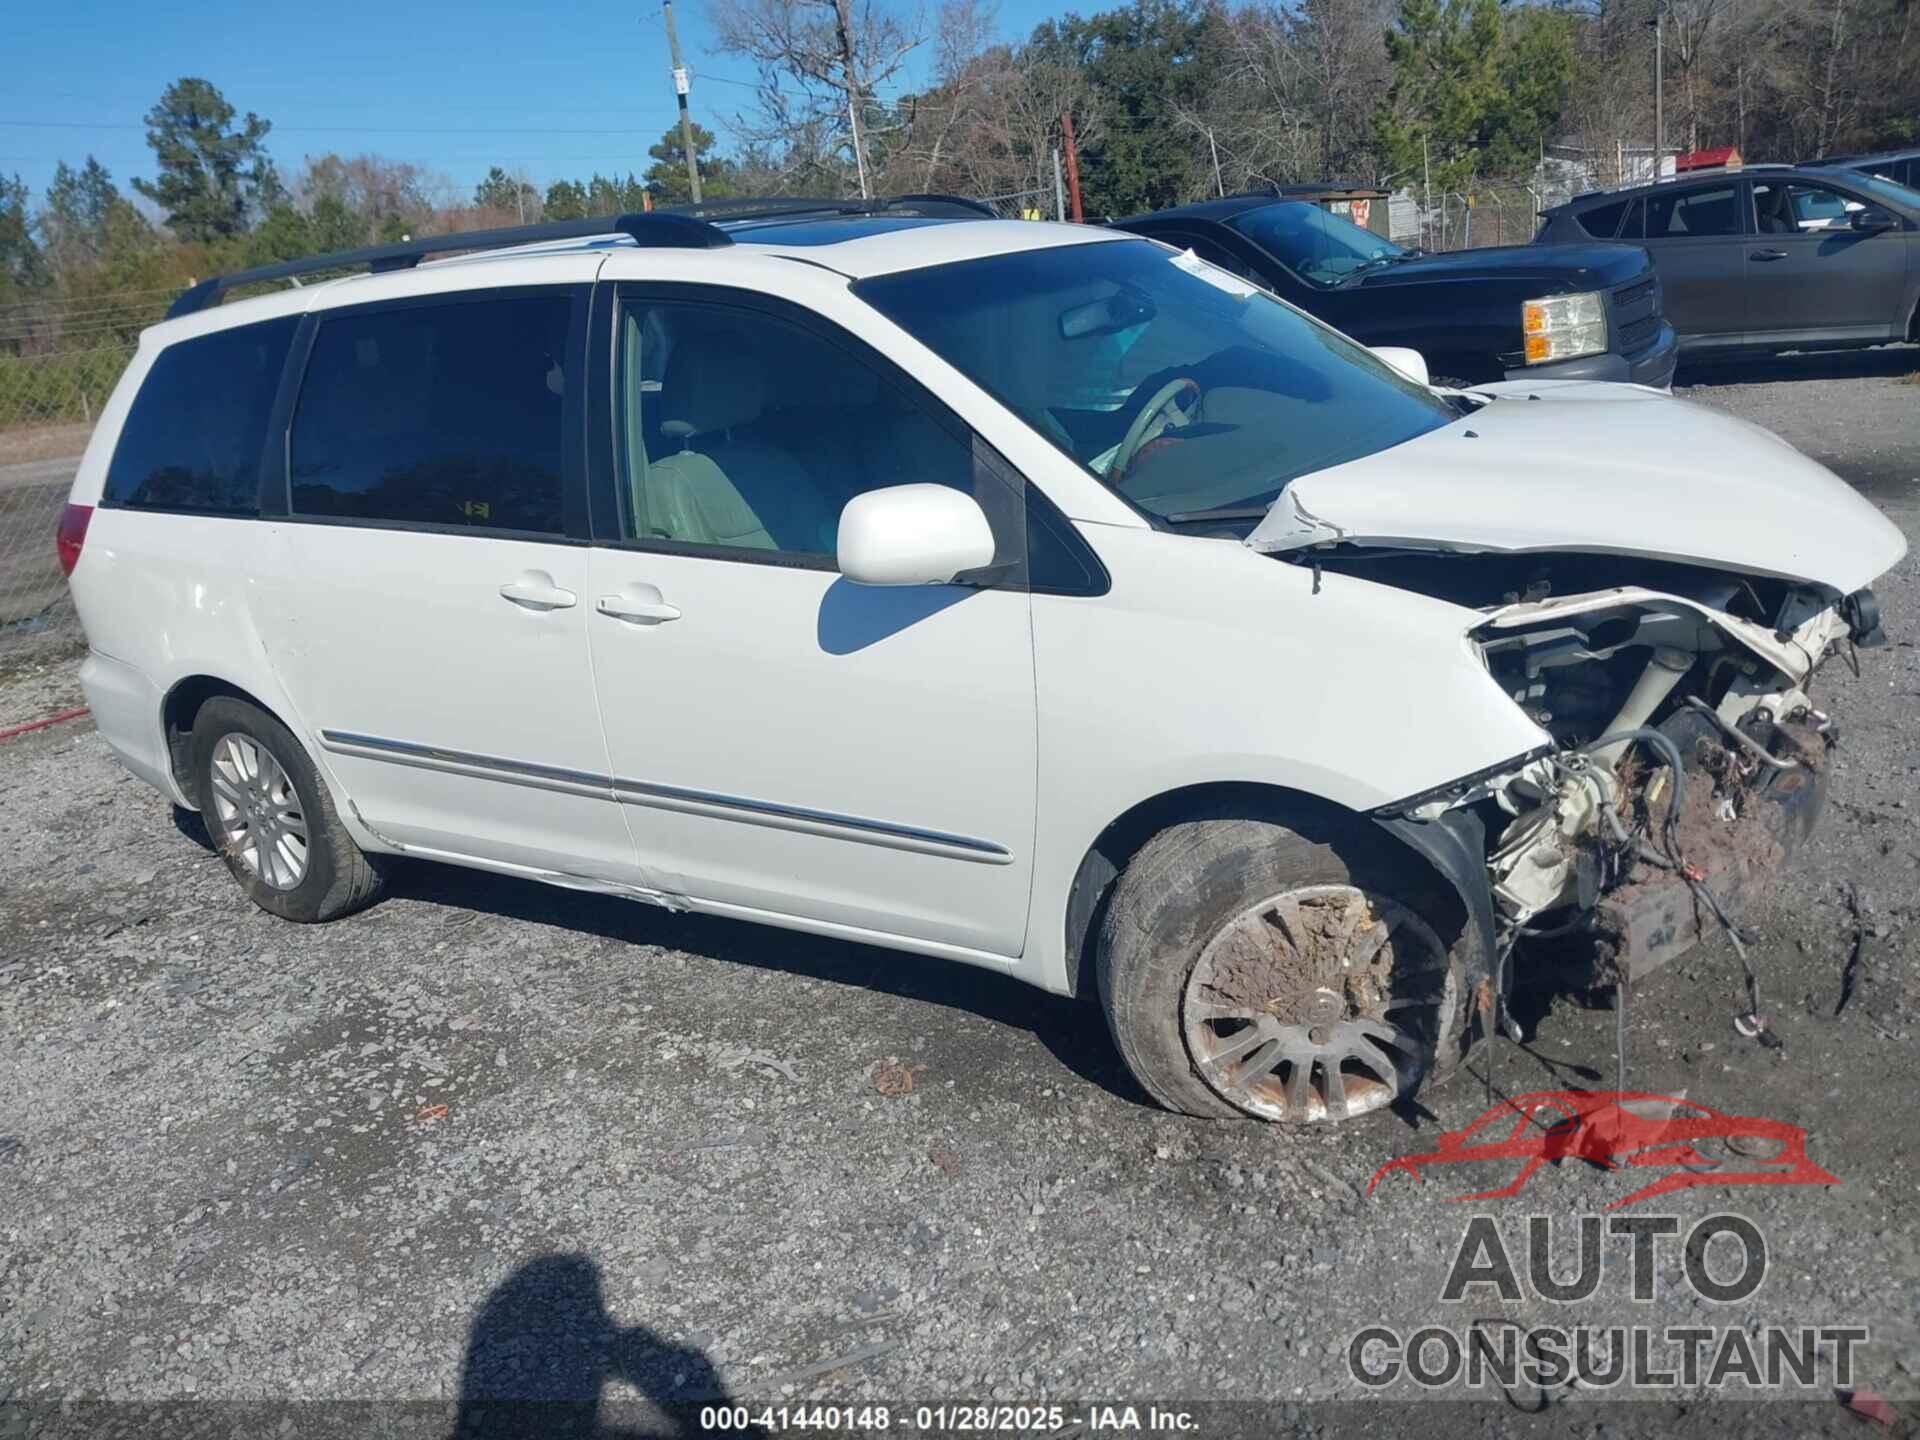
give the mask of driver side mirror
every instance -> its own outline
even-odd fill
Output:
[[[991,527],[979,503],[971,496],[944,485],[914,482],[859,494],[845,505],[838,528],[837,565],[844,578],[859,584],[877,586],[946,585],[963,573],[993,565],[996,547]]]
[[[1371,353],[1408,379],[1425,388],[1431,385],[1428,368],[1423,356],[1419,351],[1406,347],[1387,346],[1372,348]]]
[[[1851,213],[1849,227],[1857,233],[1879,233],[1897,228],[1898,222],[1891,212],[1877,206],[1869,205]]]

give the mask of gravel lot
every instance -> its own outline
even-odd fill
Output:
[[[1721,939],[1641,987],[1630,1014],[1633,1085],[1799,1126],[1839,1187],[1692,1188],[1649,1206],[1683,1221],[1735,1209],[1761,1228],[1772,1260],[1764,1286],[1740,1305],[1714,1308],[1680,1284],[1677,1246],[1662,1255],[1658,1299],[1636,1305],[1613,1252],[1599,1293],[1581,1305],[1438,1298],[1471,1210],[1448,1202],[1467,1180],[1367,1182],[1384,1159],[1425,1149],[1487,1107],[1487,1076],[1464,1075],[1414,1116],[1383,1115],[1333,1134],[1192,1121],[1151,1110],[1118,1067],[1095,1010],[956,966],[446,869],[411,867],[373,911],[323,929],[283,925],[247,905],[194,826],[122,771],[83,721],[0,746],[0,1401],[216,1399],[420,1400],[438,1425],[477,1400],[510,1396],[629,1402],[621,1423],[649,1433],[703,1400],[1307,1401],[1360,1394],[1344,1358],[1356,1330],[1500,1317],[1524,1322],[1870,1326],[1856,1380],[1920,1415],[1920,1171],[1912,1117],[1920,1011],[1920,740],[1909,721],[1920,693],[1920,566],[1910,557],[1880,588],[1895,644],[1822,676],[1843,736],[1825,830],[1754,925],[1754,959],[1780,1050],[1738,1037],[1739,967]],[[1920,389],[1902,353],[1682,377],[1688,397],[1769,424],[1858,485],[1920,542]],[[1570,994],[1533,993],[1534,1041],[1496,1053],[1501,1093],[1612,1083],[1615,1016]],[[1370,1432],[1481,1433],[1516,1417],[1497,1403],[1219,1414],[1208,1434],[1359,1415]],[[1649,1179],[1569,1162],[1540,1173],[1520,1198],[1477,1207],[1505,1217],[1591,1213]],[[71,659],[45,651],[0,656],[0,725],[56,709],[72,695]],[[1620,1414],[1575,1388],[1541,1422],[1677,1431],[1671,1403]],[[1850,1420],[1821,1388],[1819,1411],[1764,1411],[1767,1424],[1801,1433]],[[1851,1001],[1834,1015],[1855,941],[1862,953]]]

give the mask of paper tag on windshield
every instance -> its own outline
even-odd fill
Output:
[[[1171,258],[1175,266],[1238,299],[1246,299],[1257,293],[1257,287],[1226,270],[1200,258],[1191,248]]]

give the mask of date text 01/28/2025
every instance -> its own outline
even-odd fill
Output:
[[[1076,1423],[1093,1432],[1191,1432],[1197,1422],[1189,1412],[1152,1406],[1094,1405],[1070,1413],[1066,1406],[950,1403],[905,1408],[881,1404],[768,1406],[726,1405],[701,1407],[701,1430],[713,1432],[760,1430],[781,1434],[793,1431],[884,1431],[893,1429],[938,1435],[985,1434],[1048,1434]]]

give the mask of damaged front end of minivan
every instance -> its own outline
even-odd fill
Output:
[[[1746,959],[1733,917],[1789,863],[1820,815],[1836,728],[1816,699],[1821,667],[1883,642],[1872,585],[1906,554],[1903,532],[1833,472],[1755,425],[1633,385],[1490,385],[1460,398],[1463,419],[1406,443],[1292,482],[1245,541],[1274,558],[1452,603],[1468,613],[1463,640],[1542,739],[1532,751],[1380,808],[1373,818],[1440,868],[1464,900],[1486,960],[1483,1009],[1505,998],[1516,948],[1526,939],[1579,934],[1598,943],[1560,950],[1600,961],[1598,980],[1633,980],[1723,928]],[[1428,723],[1467,754],[1482,754],[1461,715],[1433,714]]]
[[[1663,589],[1639,583],[1551,596],[1553,561],[1536,555],[1529,562],[1533,591],[1486,608],[1470,636],[1491,675],[1552,741],[1514,761],[1382,808],[1373,818],[1438,865],[1464,897],[1490,960],[1486,1001],[1503,1005],[1514,948],[1525,938],[1589,934],[1599,980],[1633,979],[1677,957],[1717,927],[1734,931],[1734,918],[1791,859],[1818,819],[1826,794],[1828,752],[1838,739],[1833,721],[1813,701],[1814,678],[1825,662],[1882,642],[1877,606],[1869,589],[1843,597],[1819,588],[1632,561],[1605,568],[1658,570]],[[1596,567],[1596,557],[1566,557],[1565,567],[1582,573]],[[1492,557],[1453,557],[1453,564],[1486,566]]]

